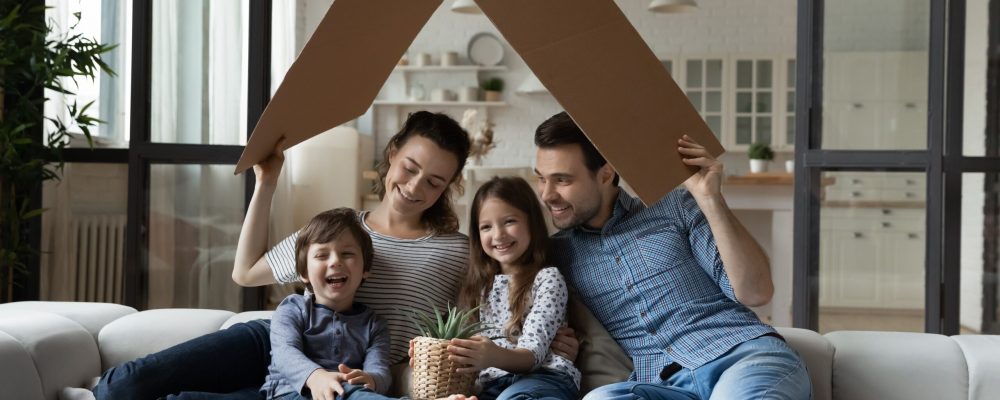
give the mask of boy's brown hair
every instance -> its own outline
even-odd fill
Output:
[[[327,243],[334,240],[346,231],[350,233],[361,248],[363,259],[364,272],[369,272],[372,266],[373,248],[370,236],[361,225],[356,212],[349,208],[337,208],[320,213],[313,217],[305,227],[300,230],[296,242],[296,271],[300,277],[308,277],[307,267],[308,251],[310,245],[316,243]],[[311,291],[311,284],[306,283],[306,287]]]

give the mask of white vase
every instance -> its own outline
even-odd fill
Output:
[[[751,173],[760,173],[768,171],[767,170],[769,160],[755,159],[750,159],[750,169]]]

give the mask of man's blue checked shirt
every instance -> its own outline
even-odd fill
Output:
[[[737,301],[721,259],[708,223],[692,195],[684,189],[676,189],[649,208],[621,189],[612,216],[601,230],[580,227],[561,231],[553,237],[553,259],[583,301],[633,360],[635,370],[629,379],[644,382],[660,382],[660,372],[673,361],[688,369],[694,369],[722,355],[732,348],[746,341],[776,331],[759,320],[751,310]]]

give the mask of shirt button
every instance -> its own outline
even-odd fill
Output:
[[[615,262],[619,264],[621,263],[621,259],[620,256],[616,256],[615,258]]]
[[[645,318],[646,316],[646,312],[641,312],[640,315],[641,317]]]
[[[668,352],[672,353],[673,351],[672,346],[667,346],[667,350],[666,348],[667,352]]]
[[[655,335],[656,334],[656,330],[651,328],[651,329],[648,330],[648,331],[651,335]]]
[[[631,291],[633,287],[633,285],[632,284],[628,284],[627,286],[627,290]]]

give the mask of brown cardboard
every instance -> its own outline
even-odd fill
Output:
[[[677,140],[686,133],[718,157],[724,149],[686,97],[613,0],[475,0],[479,6],[536,75],[645,204],[653,204],[697,170],[682,163],[677,147]]]
[[[434,11],[440,6],[442,0],[335,0],[290,69],[259,120],[237,165],[235,173],[240,173],[266,158],[283,135],[286,139],[286,148],[362,115],[369,107],[396,64]]]

